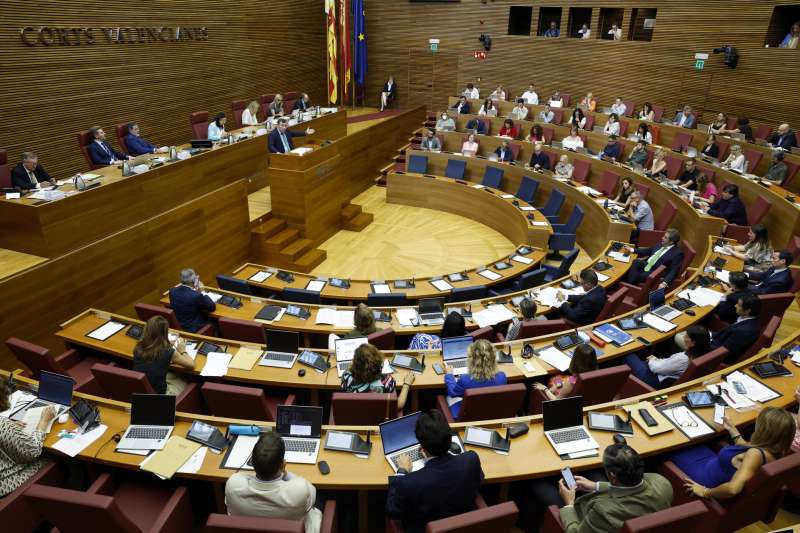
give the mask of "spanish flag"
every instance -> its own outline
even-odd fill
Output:
[[[338,56],[337,41],[336,0],[325,0],[325,11],[327,15],[327,33],[328,85],[328,99],[331,104],[337,103],[338,87]]]

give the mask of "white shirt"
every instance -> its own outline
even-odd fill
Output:
[[[571,123],[579,127],[577,128],[583,129],[585,126],[586,122],[586,118],[584,115],[584,117],[577,121],[576,122],[574,116],[571,120]]]
[[[551,123],[554,119],[555,115],[553,111],[548,112],[546,115],[544,111],[539,112],[539,120],[545,123]]]
[[[530,90],[526,90],[521,96],[525,101],[528,105],[538,105],[539,101],[538,94],[534,91]]]
[[[608,122],[606,123],[603,130],[606,135],[619,135],[620,123],[617,121],[612,123]]]
[[[246,108],[242,114],[241,121],[243,125],[251,126],[259,124],[259,122],[256,115],[252,114],[249,109]]]
[[[557,100],[551,100],[550,99],[549,104],[551,108],[556,107],[554,108],[559,108],[563,107],[563,99],[559,99]]]
[[[626,104],[623,102],[619,103],[621,104],[616,104],[616,103],[611,106],[611,113],[615,113],[619,116],[622,116],[626,114],[627,108]]]
[[[746,172],[746,162],[745,157],[742,153],[734,158],[733,154],[729,156],[723,164],[732,170],[736,170],[740,172]]]
[[[644,139],[642,139],[642,137],[638,132],[634,134],[634,137],[638,140],[644,140],[646,143],[651,144],[652,142],[652,135],[650,131],[648,131],[644,137]]]
[[[493,107],[487,111],[486,111],[484,106],[482,105],[479,111],[479,115],[482,116],[497,116],[497,108]]]
[[[521,107],[516,107],[511,111],[511,115],[513,119],[514,118],[518,120],[523,120],[527,117],[528,113],[528,108],[524,107],[520,108]]]
[[[689,357],[683,352],[679,352],[667,358],[655,358],[648,360],[648,365],[651,371],[656,374],[660,382],[669,379],[678,379],[687,369],[689,362]]]
[[[562,139],[562,147],[566,149],[577,150],[575,149],[584,147],[584,142],[580,136],[567,136]]]
[[[225,502],[230,515],[250,516],[294,520],[303,519],[306,533],[318,533],[321,527],[322,515],[321,511],[315,508],[316,488],[305,479],[289,472],[282,478],[263,482],[252,473],[236,472],[227,480],[225,487]]]
[[[479,91],[476,87],[472,89],[465,89],[465,90],[462,94],[468,99],[478,99],[479,97]]]
[[[503,91],[499,91],[495,90],[489,97],[493,100],[497,100],[504,101],[506,97],[506,93]]]
[[[608,35],[612,35],[614,41],[615,40],[621,40],[622,35],[622,31],[621,28],[617,28],[616,30],[612,29],[608,31]]]
[[[222,127],[218,127],[215,121],[212,121],[208,127],[207,138],[210,140],[219,140],[225,133],[224,124]]]
[[[681,117],[678,124],[679,126],[683,127],[686,121],[691,115],[687,115],[683,113],[681,113]]]
[[[582,39],[589,39],[590,37],[591,30],[589,29],[584,30],[582,29],[577,32],[582,35],[581,36]]]
[[[479,146],[477,142],[473,141],[474,142],[465,141],[462,146],[462,154],[465,156],[475,156],[477,152]]]

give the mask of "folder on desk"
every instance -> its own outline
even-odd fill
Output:
[[[150,472],[167,479],[171,478],[178,470],[201,446],[199,443],[193,442],[178,436],[172,436],[167,442],[164,448],[156,452],[141,464],[140,469]]]

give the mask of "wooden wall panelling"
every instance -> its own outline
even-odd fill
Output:
[[[0,292],[4,296],[0,304],[0,341],[13,335],[58,350],[61,346],[53,335],[60,323],[90,307],[95,306],[133,315],[132,303],[138,301],[157,302],[163,289],[178,283],[180,268],[194,267],[205,280],[211,280],[216,273],[229,271],[248,258],[250,243],[246,182],[241,180],[122,231],[3,280],[0,284]],[[0,345],[0,367],[15,368],[17,364],[4,345]]]
[[[125,121],[139,121],[143,137],[157,144],[178,144],[190,139],[189,113],[200,110],[230,112],[230,102],[236,99],[254,99],[263,94],[293,90],[309,92],[313,103],[325,103],[325,26],[322,0],[279,0],[267,3],[256,0],[236,0],[223,5],[197,0],[140,4],[115,0],[104,1],[90,0],[62,3],[55,10],[52,3],[11,0],[3,3],[3,16],[0,22],[0,62],[3,72],[2,82],[3,104],[0,108],[0,145],[14,154],[35,149],[49,174],[62,178],[86,167],[74,136],[77,131],[101,124],[116,147],[113,125]],[[25,26],[42,27],[208,27],[208,41],[197,42],[110,44],[98,35],[96,44],[75,46],[25,46],[18,31]]]

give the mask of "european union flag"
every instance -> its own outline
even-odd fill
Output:
[[[354,66],[353,66],[356,84],[360,85],[364,85],[367,68],[367,47],[365,21],[364,0],[352,0],[351,4],[353,13],[353,34],[355,43],[354,54]]]

